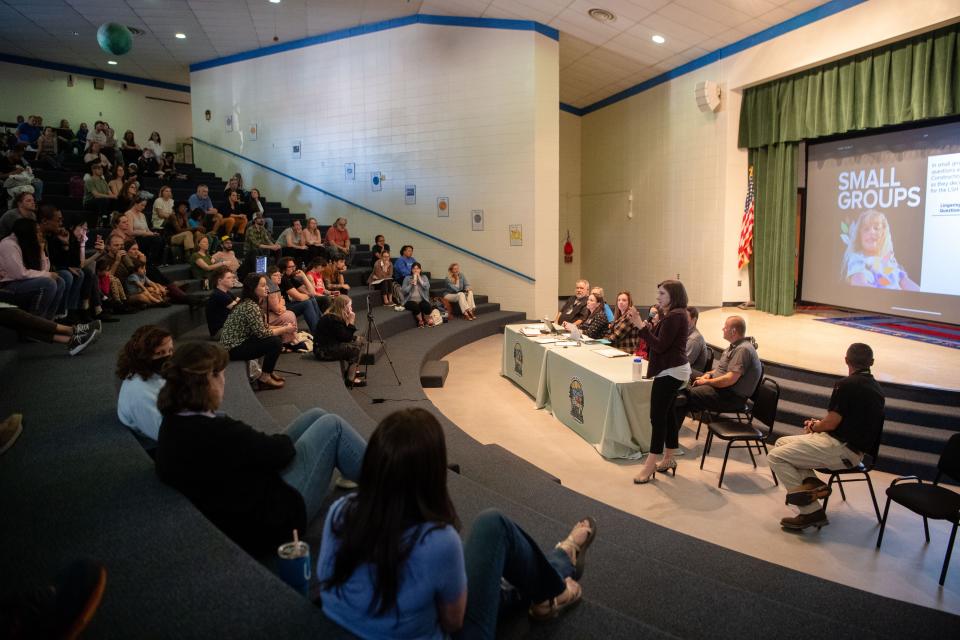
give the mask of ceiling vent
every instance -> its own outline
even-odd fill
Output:
[[[595,20],[602,23],[610,23],[616,21],[617,18],[615,14],[608,10],[600,8],[592,8],[588,10],[588,15]]]
[[[128,29],[133,36],[141,36],[145,35],[145,31],[136,27],[128,26],[127,27]]]

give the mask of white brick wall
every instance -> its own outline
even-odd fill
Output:
[[[550,177],[536,171],[544,163],[537,150],[553,148],[555,166],[559,133],[555,115],[552,129],[537,116],[537,104],[552,91],[554,111],[558,84],[556,61],[551,74],[536,64],[536,44],[556,55],[556,42],[532,32],[417,24],[304,48],[191,73],[194,135],[342,196],[347,199],[538,279],[555,291],[555,265],[539,268],[533,251],[539,216],[552,216],[551,238],[555,235],[556,205],[538,208],[535,199],[537,181],[550,180],[556,194],[556,169]],[[534,285],[328,197],[198,144],[197,163],[222,175],[241,170],[247,184],[261,186],[267,195],[326,224],[339,215],[348,215],[350,232],[370,243],[375,233],[383,233],[395,251],[403,244],[415,245],[415,255],[436,275],[442,275],[450,261],[457,260],[479,290],[507,308],[535,313]],[[509,247],[509,224],[523,224],[524,247]],[[469,217],[471,209],[485,210],[485,231],[472,232]],[[450,197],[451,217],[437,218],[436,197]],[[406,183],[417,184],[417,205],[404,205],[403,188]],[[386,177],[381,192],[371,192],[369,176],[375,170]],[[303,145],[301,160],[290,159],[289,143],[299,138]],[[356,163],[356,182],[344,181],[344,163]],[[260,122],[258,140],[251,141],[245,131],[252,121]],[[225,132],[225,117],[232,112],[236,120],[233,132]],[[214,114],[210,122],[203,120],[206,108]]]

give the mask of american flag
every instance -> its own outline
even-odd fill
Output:
[[[755,204],[755,192],[754,169],[751,165],[748,171],[748,191],[744,207],[738,251],[738,269],[742,269],[749,261],[752,254],[753,237]]]

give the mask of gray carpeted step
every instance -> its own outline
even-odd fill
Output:
[[[423,364],[420,370],[420,383],[422,388],[442,388],[449,372],[449,362],[442,360],[426,360]]]

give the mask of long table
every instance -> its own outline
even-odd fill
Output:
[[[534,397],[536,409],[546,408],[559,420],[586,440],[604,457],[637,459],[649,450],[650,435],[649,408],[652,380],[632,380],[632,357],[608,358],[593,352],[605,347],[601,345],[585,345],[565,347],[542,343],[521,333],[522,325],[507,325],[505,330],[501,373]]]

